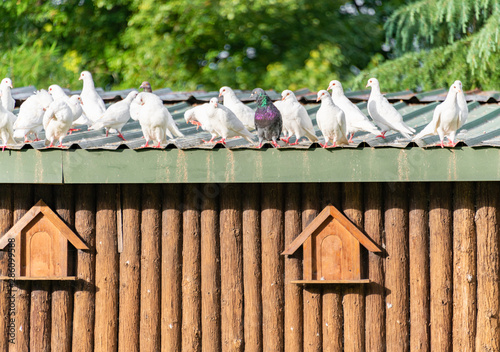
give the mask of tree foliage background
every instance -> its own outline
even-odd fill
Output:
[[[18,0],[0,2],[0,10],[3,15],[0,24],[0,75],[12,77],[16,86],[36,85],[39,89],[54,83],[74,89],[80,88],[79,73],[85,69],[92,72],[97,85],[113,89],[136,87],[144,80],[149,80],[155,88],[170,87],[175,90],[214,89],[227,85],[240,89],[251,89],[257,86],[279,90],[306,87],[315,90],[324,88],[333,77],[346,82],[345,87],[361,88],[370,76],[379,77],[384,90],[429,89],[445,86],[456,79],[461,79],[466,87],[492,88],[498,83],[497,62],[498,33],[500,13],[497,1],[473,0],[357,0],[353,1],[329,0],[221,0],[217,1],[195,0],[186,1],[124,0]]]

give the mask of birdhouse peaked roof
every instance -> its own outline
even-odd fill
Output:
[[[89,249],[81,239],[65,224],[63,220],[40,199],[11,229],[0,238],[0,249],[5,248],[11,238],[15,238],[38,214],[42,213],[61,233],[76,249]]]
[[[337,209],[333,205],[328,205],[306,228],[290,245],[282,254],[285,255],[293,255],[299,247],[320,227],[326,222],[330,222],[331,220],[335,219],[353,236],[367,249],[372,252],[380,252],[382,251],[377,244],[362,232],[347,218]]]

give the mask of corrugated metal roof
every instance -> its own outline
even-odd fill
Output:
[[[204,143],[203,140],[210,139],[210,135],[195,126],[186,124],[184,120],[184,112],[196,104],[208,102],[210,98],[218,96],[218,91],[173,92],[169,87],[154,91],[164,102],[185,137],[171,140],[162,148],[197,149],[230,148],[235,149],[257,147],[240,138],[229,139],[226,146],[213,143]],[[456,139],[464,145],[471,147],[500,146],[500,106],[497,101],[500,97],[500,92],[471,91],[466,93],[470,112],[467,123],[460,129]],[[433,111],[437,104],[446,98],[447,89],[441,89],[417,94],[411,91],[393,92],[385,95],[401,113],[405,122],[420,132],[431,120]],[[114,150],[121,148],[138,149],[144,144],[141,128],[137,121],[130,120],[124,127],[122,132],[127,141],[123,141],[112,133],[106,138],[104,130],[88,131],[84,128],[64,138],[64,146],[70,148]],[[385,140],[368,133],[356,133],[352,144],[340,148],[357,148],[361,146],[405,148],[416,145],[395,132],[387,132]],[[319,105],[316,101],[316,93],[304,88],[295,92],[297,97],[305,106],[312,119],[317,135],[322,142],[322,136],[316,124],[316,115]],[[107,104],[123,99],[132,89],[109,91],[97,90]],[[367,115],[366,104],[370,90],[345,93],[349,98],[356,102],[359,108]],[[17,106],[37,89],[31,86],[13,89],[13,95],[17,102]],[[44,140],[26,144],[20,143],[8,149],[46,149]],[[306,149],[319,146],[304,139],[299,145],[287,146],[281,141],[281,148]],[[240,99],[254,108],[255,104],[250,98],[251,91],[234,91]],[[425,139],[419,147],[435,147],[440,140],[436,135]],[[280,99],[280,93],[270,90],[267,94],[274,100]],[[77,94],[80,92],[67,90],[67,94]],[[43,131],[39,138],[44,139]]]

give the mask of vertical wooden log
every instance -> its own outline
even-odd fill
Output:
[[[323,352],[343,352],[343,318],[342,295],[342,287],[337,285],[323,287],[322,294],[322,318]],[[322,194],[323,198],[322,209],[330,204],[334,206],[338,209],[342,209],[342,197],[341,184],[337,183],[322,184]]]
[[[16,303],[15,322],[16,326],[15,339],[15,344],[10,344],[10,351],[29,351],[30,317],[30,306],[31,284],[30,282],[19,282],[16,286]],[[33,205],[33,194],[31,185],[21,185],[17,184],[13,186],[13,201],[14,219],[13,224],[17,223],[30,209]],[[17,259],[19,260],[19,255]]]
[[[230,184],[225,186],[222,190],[220,206],[220,247],[221,269],[221,319],[222,351],[244,351],[243,294],[243,251],[241,201],[241,185]]]
[[[499,292],[499,282],[500,278],[499,271],[500,267],[499,252],[499,222],[498,217],[499,195],[499,187],[498,182],[477,182],[476,199],[477,207],[476,220],[477,242],[477,324],[476,351],[500,351],[500,334],[499,317],[500,313]]]
[[[77,255],[77,276],[80,280],[77,284],[74,296],[73,337],[72,347],[74,352],[90,352],[94,351],[94,334],[95,312],[95,268],[96,224],[95,187],[92,185],[76,185],[75,204],[75,228],[77,233],[80,237],[89,247],[89,251],[78,250]]]
[[[254,352],[262,351],[262,298],[261,294],[262,286],[261,249],[260,216],[260,195],[261,189],[258,184],[246,184],[242,190],[242,214],[243,242],[243,250],[244,308],[244,323],[245,351]]]
[[[161,268],[162,272],[162,284],[161,315],[162,319],[161,324],[161,351],[180,351],[182,343],[181,335],[182,309],[182,192],[182,186],[174,184],[165,184],[163,188],[162,238],[162,264]]]
[[[280,184],[264,184],[261,189],[261,200],[262,204],[261,217],[262,230],[261,234],[262,246],[262,288],[263,310],[263,351],[283,351],[284,345],[284,260],[281,254],[284,249],[283,216],[282,210],[283,204],[283,186]]]
[[[343,292],[344,296],[343,300],[344,320],[344,347],[345,351],[364,351],[365,345],[365,309],[364,288],[361,284],[354,286],[346,286]],[[363,204],[362,185],[358,183],[344,183],[343,212],[358,228],[363,228]],[[361,249],[362,254],[365,249]]]
[[[10,308],[11,298],[16,289],[16,286],[11,287],[9,281],[1,280],[0,285],[0,352],[6,352],[9,348],[9,340],[15,340],[16,330],[12,331],[12,327],[10,324],[11,315],[10,314]],[[0,235],[4,235],[13,225],[12,192],[10,186],[5,186],[4,190],[0,195]],[[4,251],[0,251],[0,265],[1,275],[8,276],[9,258],[9,252],[7,246]],[[17,319],[14,315],[13,319]],[[18,251],[15,247],[14,250]]]
[[[290,257],[286,256],[284,260],[285,276],[285,289],[284,293],[285,307],[285,328],[284,326],[285,351],[296,351],[298,352],[303,350],[303,302],[302,287],[289,282],[295,280],[301,280],[303,276],[302,267],[302,259],[295,257]],[[301,222],[301,185],[293,182],[285,185],[284,219],[284,225],[285,241],[284,248],[286,249],[302,231]]]
[[[201,204],[202,205],[201,216],[201,288],[202,310],[202,318],[201,322],[202,330],[202,350],[208,352],[218,352],[221,350],[220,309],[220,244],[218,214],[218,195],[220,191],[220,186],[213,184],[205,184],[203,188]]]
[[[451,183],[437,183],[430,183],[430,205],[429,214],[430,236],[430,293],[431,343],[431,350],[440,351],[448,351],[452,349],[452,287],[453,289],[452,252],[453,241],[452,237],[451,210],[452,190]]]
[[[140,312],[141,316],[140,321],[140,350],[147,351],[151,351],[160,350],[160,271],[161,259],[160,255],[161,233],[161,189],[159,185],[143,185],[142,190],[141,254],[141,293]]]
[[[477,308],[476,293],[477,274],[476,265],[476,235],[474,219],[475,213],[474,184],[471,182],[456,182],[454,186],[453,237],[454,244],[453,259],[454,263],[453,290],[453,349],[456,351],[473,351],[475,347],[476,321],[476,312]]]
[[[385,286],[387,291],[386,300],[386,331],[387,351],[409,351],[409,280],[408,253],[409,249],[408,228],[407,195],[407,185],[404,183],[390,183],[385,185],[385,217],[384,221],[385,225],[385,238],[387,255],[386,264]]]
[[[71,287],[69,282],[54,282],[52,286],[51,302],[52,300],[51,315],[52,326],[51,329],[51,351],[71,352],[72,344],[73,296]],[[74,228],[74,212],[73,185],[65,185],[63,186],[58,186],[54,188],[55,196],[56,212],[70,228]]]
[[[138,352],[140,349],[140,328],[141,302],[140,298],[141,292],[141,239],[143,235],[141,233],[141,189],[140,185],[131,184],[121,185],[122,232],[123,234],[123,250],[119,257],[120,276],[119,287],[119,315],[118,348],[120,352]]]
[[[189,184],[184,187],[184,197],[185,205],[183,213],[183,243],[182,258],[183,262],[182,279],[182,351],[201,351],[201,263],[200,240],[200,213],[198,207],[198,190],[197,185]]]
[[[30,319],[30,350],[43,351],[41,352],[50,351],[51,347],[50,343],[51,335],[51,303],[50,299],[51,283],[47,281],[34,281],[32,284],[31,296]],[[42,198],[47,205],[53,209],[54,207],[52,191],[53,190],[52,186],[46,185],[36,185],[34,191],[34,203],[38,202]]]
[[[430,352],[430,333],[429,329],[430,321],[430,312],[429,289],[430,285],[429,260],[429,243],[428,220],[428,188],[426,183],[411,183],[409,186],[409,233],[410,303],[410,350],[415,351]]]
[[[373,282],[366,286],[365,309],[366,328],[365,337],[365,347],[366,351],[381,352],[386,350],[385,331],[385,291],[383,253],[376,253],[368,252],[368,278]],[[367,235],[383,249],[385,246],[385,240],[383,234],[383,210],[382,183],[366,183],[364,186],[364,200],[365,206],[364,219],[364,228]]]
[[[96,264],[95,325],[95,339],[94,344],[96,351],[115,351],[118,346],[117,342],[118,334],[118,267],[117,235],[116,198],[117,187],[114,185],[98,185],[97,190],[96,238]]]
[[[321,351],[322,345],[322,324],[321,287],[309,286],[311,287],[304,287],[303,293],[304,325],[304,351]],[[302,185],[302,229],[303,231],[318,214],[320,210],[319,197],[319,188],[318,184],[310,183],[306,183]]]

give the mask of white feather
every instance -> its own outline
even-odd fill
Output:
[[[400,132],[404,137],[410,139],[415,130],[405,123],[401,115],[380,92],[380,88],[379,81],[375,78],[369,78],[367,86],[371,86],[371,92],[367,106],[369,114],[373,120],[380,128],[383,134],[388,131],[393,130]]]
[[[460,126],[460,108],[457,101],[457,95],[461,90],[455,82],[450,88],[447,96],[445,100],[435,108],[432,121],[419,133],[412,140],[420,140],[426,136],[438,134],[442,145],[445,137],[453,143],[457,131]]]
[[[317,142],[318,138],[316,137],[312,121],[303,105],[299,103],[294,93],[290,90],[284,90],[282,93],[282,102],[275,105],[280,112],[283,120],[283,128],[286,132],[288,137],[295,134],[296,144],[302,136],[306,136],[311,142]]]
[[[325,90],[320,90],[317,95],[319,101],[321,99],[321,105],[316,114],[316,120],[325,140],[325,148],[328,144],[332,140],[333,146],[349,144],[346,135],[346,122],[344,112],[334,104],[329,93]]]
[[[219,92],[219,96],[223,96],[223,104],[232,111],[241,122],[242,122],[246,129],[251,130],[255,129],[255,122],[254,120],[255,114],[254,110],[240,101],[234,92],[230,87],[225,86],[220,88]]]
[[[106,110],[104,102],[97,92],[92,77],[91,73],[87,71],[83,71],[80,76],[79,80],[83,80],[83,86],[82,91],[80,95],[82,106],[83,111],[90,121],[94,122],[101,118],[105,111]]]
[[[347,98],[344,93],[341,83],[336,80],[331,81],[328,89],[332,89],[332,94],[331,96],[334,103],[337,106],[344,112],[346,120],[347,126],[347,134],[352,134],[359,131],[365,131],[377,135],[381,133],[373,123],[362,113],[360,109]]]

